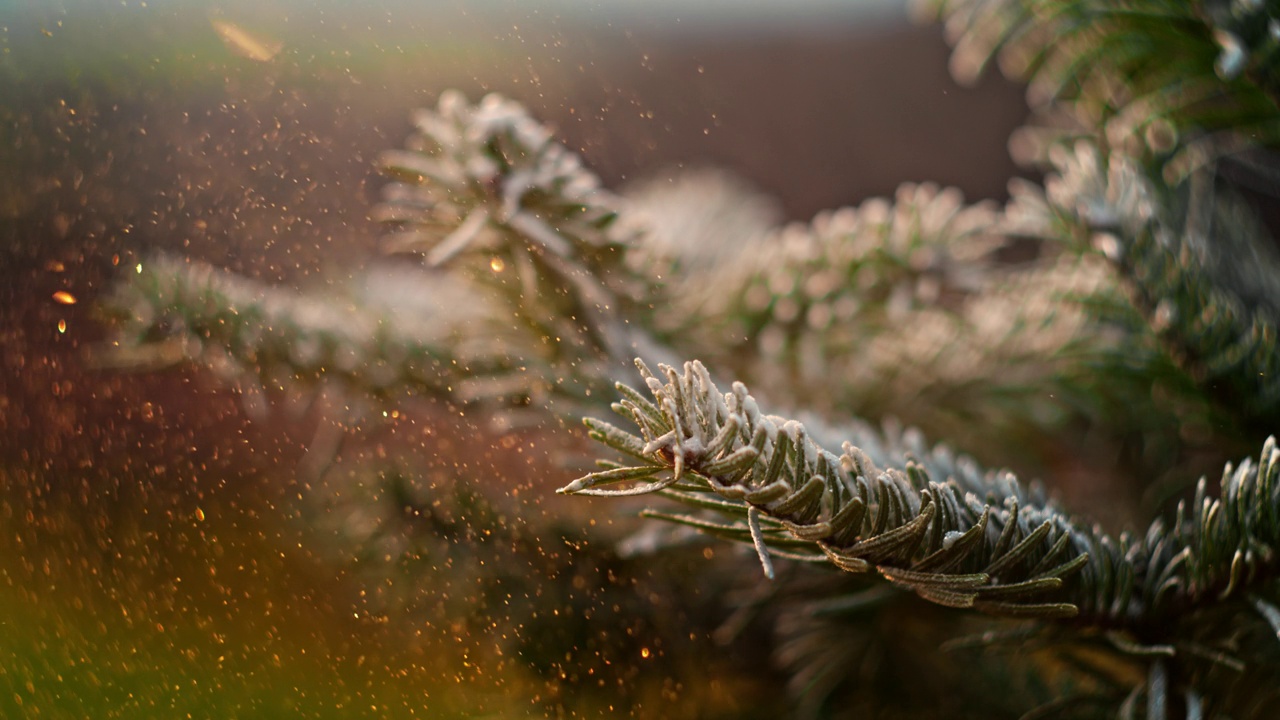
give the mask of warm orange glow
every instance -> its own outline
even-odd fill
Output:
[[[283,46],[280,42],[263,37],[254,35],[231,23],[220,20],[210,20],[214,30],[227,46],[231,50],[242,57],[261,62],[269,61],[279,53]]]
[[[77,300],[70,292],[60,290],[52,294],[52,297],[55,302],[66,305],[72,305],[76,304]]]

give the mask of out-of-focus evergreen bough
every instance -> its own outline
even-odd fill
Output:
[[[1280,5],[1268,1],[940,0],[920,6],[947,23],[957,78],[972,80],[991,59],[1027,85],[1036,120],[1013,139],[1014,151],[1046,172],[1044,186],[1017,180],[1008,206],[966,205],[955,190],[904,184],[895,197],[821,214],[809,224],[777,227],[771,203],[719,173],[693,172],[610,193],[515,102],[492,95],[474,105],[452,92],[418,116],[408,148],[382,158],[394,181],[375,216],[391,228],[387,249],[426,258],[414,291],[436,304],[417,318],[392,317],[366,296],[342,304],[260,287],[206,267],[159,259],[121,287],[118,360],[201,361],[246,387],[332,387],[373,402],[393,403],[406,392],[426,393],[503,423],[599,414],[609,402],[625,423],[588,419],[589,435],[618,454],[562,489],[565,494],[655,497],[647,516],[665,521],[627,546],[673,553],[694,530],[750,547],[738,589],[756,587],[738,613],[774,619],[778,661],[789,671],[797,713],[833,717],[886,713],[928,717],[1273,717],[1280,670],[1280,453],[1269,436],[1280,424],[1280,362],[1275,351],[1280,303],[1280,261],[1268,227],[1279,165]],[[1006,471],[985,471],[968,455],[1040,473],[1073,507]],[[1194,482],[1205,466],[1229,460],[1220,483]],[[626,366],[638,356],[642,387],[626,385]],[[966,455],[926,443],[944,437]]]

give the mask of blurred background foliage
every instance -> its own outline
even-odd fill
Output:
[[[673,4],[314,2],[183,4],[32,3],[0,9],[0,359],[3,501],[1,708],[12,714],[117,716],[524,716],[761,717],[782,714],[900,717],[1016,717],[1047,697],[1075,698],[1086,714],[1166,681],[1147,663],[1085,636],[1066,654],[1029,642],[1017,662],[968,667],[965,653],[995,654],[1002,627],[784,563],[779,584],[758,581],[751,554],[663,530],[640,535],[629,511],[553,498],[590,450],[565,422],[575,405],[554,406],[555,415],[467,412],[495,386],[459,389],[487,373],[568,375],[491,394],[535,410],[577,393],[600,403],[587,356],[508,356],[495,370],[454,342],[438,385],[401,397],[361,384],[386,369],[407,314],[461,327],[466,311],[421,305],[399,286],[413,259],[370,260],[387,247],[375,219],[446,232],[404,209],[428,197],[410,154],[381,155],[410,135],[409,109],[435,106],[445,88],[513,97],[657,228],[645,265],[696,278],[717,260],[682,248],[680,237],[735,231],[776,262],[722,268],[744,292],[708,300],[707,284],[670,282],[672,308],[652,307],[638,326],[826,419],[897,416],[985,462],[1052,479],[1054,491],[1112,530],[1148,520],[1201,476],[1253,451],[1273,416],[1271,399],[1233,372],[1274,346],[1274,327],[1251,310],[1274,296],[1224,250],[1197,246],[1197,229],[1239,226],[1240,248],[1254,248],[1230,190],[1240,117],[1262,116],[1252,138],[1273,143],[1269,39],[1207,2],[1217,32],[1169,36],[1184,52],[1163,72],[1144,32],[1182,10],[1153,1],[1132,13],[1102,3],[936,2],[946,28],[909,26],[898,3],[711,3],[692,11]],[[116,279],[198,311],[144,317],[137,356],[105,352],[102,308]],[[456,223],[499,193],[483,186],[430,200]],[[576,334],[586,304],[540,326],[536,311],[518,319],[547,336]],[[351,345],[348,392],[295,369],[317,360],[340,369]],[[516,271],[522,255],[479,257],[478,273]],[[352,341],[304,348],[288,332],[318,330]],[[1114,39],[1125,52],[1094,64],[1074,61]],[[403,180],[380,208],[382,164]],[[1230,641],[1273,655],[1253,627]],[[732,171],[690,183],[687,169],[709,164]],[[1223,307],[1199,335],[1180,320]],[[980,73],[992,59],[1029,90]],[[1160,83],[1184,70],[1201,72],[1173,94]],[[646,546],[690,543],[695,552],[646,554]],[[1207,639],[1222,615],[1184,629]],[[200,347],[155,342],[188,333]],[[708,208],[716,222],[681,224]],[[600,279],[623,285],[630,265]],[[470,313],[494,298],[464,296]],[[1248,679],[1265,688],[1274,664]],[[730,319],[703,336],[705,317]],[[217,373],[177,365],[195,358]],[[121,363],[155,371],[119,374]]]
[[[1000,197],[1013,168],[1003,144],[1024,113],[1019,89],[996,78],[964,91],[949,80],[940,29],[910,26],[896,3],[813,3],[785,9],[720,2],[704,8],[575,3],[18,3],[0,6],[0,433],[0,545],[0,708],[5,715],[36,717],[482,717],[535,716],[740,717],[768,715],[785,707],[767,647],[740,644],[728,655],[711,635],[725,619],[719,606],[676,603],[699,592],[710,563],[701,555],[640,563],[611,550],[628,530],[590,519],[581,504],[543,500],[566,474],[535,442],[542,429],[505,433],[461,422],[451,409],[424,400],[394,417],[364,418],[358,431],[330,407],[294,407],[252,424],[232,390],[194,370],[122,375],[100,365],[98,304],[115,278],[157,251],[200,259],[261,280],[319,292],[351,282],[349,268],[378,251],[379,229],[366,218],[382,184],[373,160],[408,134],[408,109],[429,104],[447,87],[503,91],[525,102],[612,185],[680,163],[723,165],[770,192],[788,219],[894,188],[904,178],[927,178],[961,186],[974,197]],[[347,442],[322,483],[307,474],[307,448],[336,425]],[[358,514],[384,502],[404,513],[408,526]],[[473,486],[461,477],[520,478]],[[594,547],[591,563],[574,562],[581,548]]]

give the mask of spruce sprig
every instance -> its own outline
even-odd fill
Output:
[[[624,400],[614,407],[640,425],[640,437],[599,421],[587,421],[593,437],[645,463],[626,467],[612,467],[570,483],[561,492],[594,495],[613,495],[660,491],[685,503],[745,517],[745,522],[725,523],[690,515],[669,518],[753,542],[767,573],[772,574],[771,555],[832,564],[850,572],[877,572],[891,582],[940,604],[1024,617],[1074,617],[1079,608],[1052,598],[1064,581],[1084,569],[1090,552],[1090,536],[1075,529],[1062,514],[1048,512],[1009,476],[984,480],[965,461],[954,464],[955,475],[944,482],[934,482],[924,464],[911,461],[882,469],[865,450],[847,443],[840,457],[822,449],[810,438],[803,424],[763,414],[742,384],[736,382],[731,393],[720,395],[701,363],[687,363],[682,374],[664,366],[665,385],[640,362],[641,371],[656,402],[620,385]],[[619,491],[608,487],[615,482],[644,480],[644,484]],[[936,463],[949,464],[944,453],[931,459]]]
[[[422,253],[429,267],[445,267],[507,295],[517,318],[532,331],[558,340],[563,357],[552,358],[554,374],[563,374],[600,356],[630,358],[636,334],[619,317],[647,290],[647,281],[629,270],[623,258],[641,231],[637,224],[626,222],[620,212],[623,201],[601,187],[599,179],[520,104],[495,93],[472,105],[459,91],[443,93],[435,110],[418,110],[406,149],[384,153],[380,164],[393,178],[373,216],[392,230],[384,242],[389,251]]]
[[[613,463],[562,488],[561,493],[606,496],[658,493],[697,509],[694,513],[649,514],[754,545],[767,575],[772,575],[772,556],[831,565],[848,572],[873,573],[932,602],[1004,616],[1055,619],[1074,618],[1089,624],[1159,634],[1161,623],[1200,605],[1238,596],[1272,576],[1280,560],[1273,549],[1280,546],[1280,451],[1269,438],[1257,463],[1247,460],[1223,473],[1220,499],[1212,499],[1203,480],[1192,506],[1181,505],[1171,526],[1157,519],[1140,538],[1124,533],[1118,539],[1074,519],[1009,473],[983,473],[972,462],[940,449],[929,453],[887,451],[864,430],[855,432],[866,448],[847,442],[839,456],[823,449],[800,422],[764,414],[740,382],[722,395],[699,362],[686,363],[682,373],[664,365],[661,378],[637,362],[653,400],[624,385],[614,409],[638,425],[639,436],[598,420],[586,420],[592,437],[629,457],[630,464]]]

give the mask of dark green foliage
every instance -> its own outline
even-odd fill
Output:
[[[1081,141],[1051,152],[1050,192],[1038,197],[1024,190],[1009,212],[1011,230],[1046,237],[1056,237],[1096,248],[1117,265],[1137,309],[1147,319],[1150,334],[1169,350],[1171,358],[1184,368],[1188,378],[1225,407],[1228,413],[1266,429],[1280,419],[1280,376],[1275,348],[1280,302],[1280,257],[1267,232],[1238,193],[1210,172],[1199,172],[1185,188],[1162,188],[1145,176],[1139,163],[1121,153],[1100,151],[1094,144]]]
[[[1275,175],[1274,151],[1280,143],[1280,98],[1275,80],[1280,69],[1275,3],[1217,0],[1108,2],[1104,0],[941,0],[921,4],[944,19],[956,48],[952,68],[961,78],[973,78],[991,58],[998,57],[1005,72],[1030,82],[1029,97],[1046,122],[1067,127],[1048,135],[1082,136],[1091,140],[1028,150],[1048,163],[1066,187],[1050,188],[1048,236],[1095,244],[1116,261],[1139,306],[1172,354],[1203,389],[1259,428],[1258,437],[1272,431],[1280,415],[1274,350],[1280,294],[1280,262],[1271,239],[1227,175],[1249,177],[1253,187],[1265,187]]]
[[[1220,0],[920,0],[921,8],[945,20],[949,38],[956,46],[951,69],[959,79],[972,81],[994,57],[1006,73],[1029,82],[1028,98],[1033,108],[1069,112],[1080,126],[1103,133],[1113,144],[1137,153],[1149,152],[1168,159],[1167,178],[1174,183],[1208,160],[1239,149],[1243,138],[1273,147],[1280,143],[1280,111],[1275,79],[1280,62],[1279,46],[1269,22],[1276,15],[1274,3]]]

